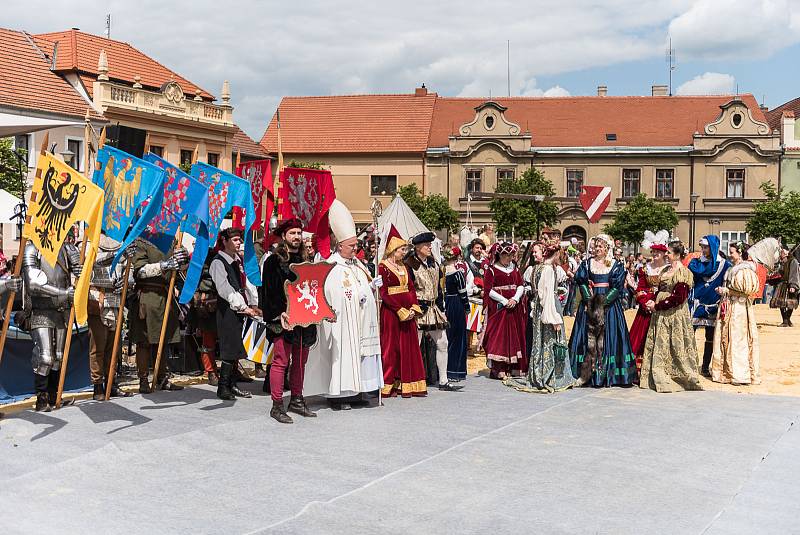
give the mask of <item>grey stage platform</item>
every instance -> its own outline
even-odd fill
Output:
[[[800,430],[796,424],[800,408],[799,399],[703,392],[660,395],[635,389],[577,390],[550,396],[519,393],[482,377],[470,377],[462,394],[433,391],[427,399],[388,399],[385,406],[335,413],[319,402],[319,417],[283,427],[266,416],[269,400],[262,396],[229,404],[218,401],[208,386],[102,403],[85,402],[50,414],[23,412],[0,421],[0,533],[348,533],[352,534],[431,533],[783,534],[800,532]],[[260,381],[251,390],[260,392]]]

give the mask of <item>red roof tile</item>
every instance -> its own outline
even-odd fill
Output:
[[[533,147],[643,146],[691,146],[694,132],[702,132],[705,125],[715,120],[721,112],[719,106],[733,99],[732,95],[715,96],[691,96],[643,97],[633,96],[611,97],[528,97],[497,98],[493,100],[508,108],[505,114],[506,119],[519,125],[522,131],[531,133]],[[448,136],[456,134],[460,126],[474,119],[475,108],[487,100],[478,98],[438,98],[436,104],[429,139],[429,147],[448,147]],[[751,94],[740,95],[756,120],[766,122],[765,117]],[[606,134],[616,134],[616,142],[606,140]]]
[[[789,111],[793,112],[795,117],[800,116],[800,96],[768,111],[767,116],[771,129],[781,131],[781,119],[784,111]]]
[[[61,115],[83,119],[87,111],[91,106],[68,82],[50,70],[48,61],[34,44],[32,39],[22,31],[0,29],[0,106],[5,106],[22,109]],[[92,107],[90,114],[92,119],[103,119]]]
[[[412,94],[370,95],[307,97],[284,97],[280,103],[281,133],[282,149],[284,153],[392,153],[423,152],[427,148],[428,136],[436,95],[416,96]],[[271,153],[277,153],[276,117],[274,115],[260,143]]]
[[[236,129],[232,141],[232,150],[234,161],[238,152],[245,156],[265,158],[268,157],[267,151],[260,145],[251,138],[235,124]]]
[[[142,77],[140,82],[146,89],[157,90],[165,83],[173,80],[179,84],[187,95],[198,95],[207,100],[214,100],[214,96],[127,43],[113,40],[75,30],[67,30],[42,34],[33,36],[37,43],[48,55],[52,56],[54,44],[58,42],[56,58],[56,70],[60,72],[77,72],[89,76],[83,80],[90,94],[92,90],[92,83],[98,75],[97,69],[100,51],[105,49],[108,60],[109,70],[109,79],[132,85],[136,75]]]

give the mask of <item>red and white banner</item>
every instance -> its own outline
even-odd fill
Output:
[[[303,224],[303,230],[316,234],[318,251],[326,259],[330,254],[330,231],[328,219],[328,211],[336,196],[331,172],[326,170],[303,169],[299,168],[285,168],[280,173],[280,190],[277,196],[279,221],[283,221],[293,218],[299,219]]]
[[[271,166],[271,159],[246,162],[239,165],[236,170],[236,175],[250,182],[255,214],[254,228],[261,229],[265,222],[261,215],[265,215],[267,223],[272,215],[274,205],[273,184]],[[232,227],[243,229],[244,216],[242,208],[234,207]],[[264,210],[264,203],[266,203],[266,210]]]
[[[313,324],[318,324],[324,321],[336,322],[336,316],[331,307],[324,292],[325,282],[334,265],[327,262],[312,263],[304,262],[297,264],[292,264],[289,269],[297,275],[297,279],[293,282],[285,281],[284,286],[287,302],[287,323],[290,327],[299,326],[307,327]]]
[[[579,199],[580,203],[583,208],[590,223],[597,223],[600,219],[610,203],[611,197],[611,187],[605,186],[591,186],[583,185]]]

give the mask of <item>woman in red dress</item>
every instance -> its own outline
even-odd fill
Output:
[[[486,314],[486,328],[483,340],[483,346],[490,364],[490,377],[494,379],[504,379],[508,374],[516,376],[527,371],[527,358],[525,354],[525,340],[526,306],[521,301],[524,290],[524,281],[512,259],[517,250],[517,246],[508,242],[493,245],[493,263],[484,270],[484,310]]]
[[[638,283],[636,291],[636,299],[639,305],[636,315],[630,330],[630,340],[635,359],[637,375],[641,372],[642,358],[651,317],[651,313],[645,305],[649,301],[654,301],[657,293],[662,269],[667,265],[666,259],[667,245],[669,238],[669,232],[664,229],[655,234],[649,231],[645,231],[645,238],[641,245],[645,251],[649,249],[652,256],[652,260],[638,270]]]
[[[415,317],[423,313],[417,301],[415,288],[404,264],[403,260],[408,248],[406,241],[402,239],[393,225],[389,233],[384,256],[378,267],[378,274],[382,279],[383,284],[380,289],[381,304],[380,315],[382,360],[384,376],[384,386],[381,393],[385,396],[393,397],[400,393],[401,397],[426,396],[426,376],[418,338]]]

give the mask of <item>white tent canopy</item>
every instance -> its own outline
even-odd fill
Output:
[[[14,208],[22,201],[5,190],[0,189],[0,223],[9,223],[16,224],[17,220],[11,218],[14,214]]]
[[[408,240],[418,234],[429,230],[413,212],[404,200],[398,195],[384,211],[378,221],[378,235],[380,239],[377,252],[378,256],[378,260],[382,259],[388,234],[392,224],[394,225],[403,238]]]
[[[67,126],[81,126],[85,122],[77,120],[59,120],[0,112],[0,138],[13,136],[53,128]]]

